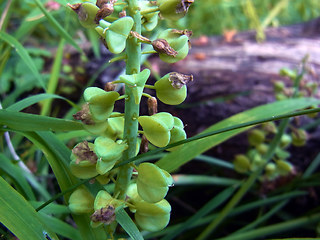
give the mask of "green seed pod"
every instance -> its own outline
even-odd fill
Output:
[[[82,26],[86,28],[94,28],[98,25],[95,20],[97,12],[99,11],[99,8],[94,4],[90,2],[87,2],[83,3],[71,5],[69,4],[67,5],[73,9],[78,15],[79,21]]]
[[[91,178],[97,175],[96,166],[97,157],[93,150],[94,149],[94,145],[85,141],[78,144],[73,148],[71,156],[70,169],[73,175],[81,179],[86,179]]]
[[[106,134],[105,135],[110,138],[114,140],[115,140],[120,138],[121,140],[123,136],[124,122],[124,117],[112,117],[108,118],[108,125],[105,131]],[[117,114],[116,112],[115,114]]]
[[[277,93],[275,96],[276,100],[278,100],[279,101],[288,99],[288,98],[285,94],[281,93]]]
[[[288,134],[284,134],[281,136],[280,143],[280,147],[284,149],[285,148],[286,148],[292,143],[292,139],[290,135]]]
[[[127,39],[132,28],[134,23],[133,19],[130,17],[124,17],[117,20],[112,23],[111,24],[103,20],[99,21],[100,26],[104,29],[103,33],[106,32],[105,38],[108,48],[112,53],[117,54],[121,53],[125,48],[126,44],[126,39]],[[95,30],[97,30],[99,34],[101,34],[101,30],[99,28]]]
[[[237,156],[236,154],[234,161],[233,160],[234,168],[235,170],[240,173],[245,173],[249,171],[250,169],[250,161],[247,156],[246,156],[242,154],[238,154]]]
[[[283,81],[275,81],[274,84],[274,89],[275,93],[277,93],[281,92],[285,89],[285,85]]]
[[[265,133],[261,130],[258,129],[255,129],[251,130],[248,134],[248,140],[250,145],[255,146],[256,146],[264,142],[265,140]]]
[[[154,86],[155,86],[157,98],[161,101],[166,104],[173,105],[177,105],[183,102],[185,99],[187,95],[187,89],[186,84],[190,81],[192,81],[193,77],[192,75],[186,75],[174,72],[167,74],[158,81],[156,82]]]
[[[186,133],[184,130],[184,125],[182,121],[179,118],[175,117],[174,118],[174,125],[172,129],[170,131],[170,140],[169,144],[170,144],[181,141],[186,139]],[[183,145],[180,145],[175,147],[167,149],[167,151],[175,151],[183,147]]]
[[[257,145],[256,148],[258,152],[262,155],[266,154],[269,148],[269,145],[268,145],[264,143]]]
[[[162,113],[158,113],[151,116],[139,116],[138,120],[142,128],[143,128],[144,134],[149,141],[156,146],[161,147],[167,146],[170,140],[170,130],[173,128],[174,120],[173,116],[171,114],[164,112],[160,112]]]
[[[277,160],[279,161],[276,161],[277,170],[280,175],[282,176],[286,176],[290,173],[294,171],[294,168],[292,164],[286,161],[282,160]]]
[[[280,75],[282,76],[286,76],[293,80],[294,79],[297,77],[297,72],[288,68],[282,68],[280,71]]]
[[[121,75],[120,78],[120,82],[122,82],[124,83],[131,88],[134,96],[135,103],[138,104],[140,103],[141,98],[142,94],[145,84],[148,79],[150,75],[150,70],[148,69],[144,69],[144,70],[137,74],[127,75]]]
[[[265,123],[264,123],[261,125],[263,130],[264,131],[268,133],[276,134],[278,130],[277,131],[277,127],[274,122],[267,122]]]
[[[294,129],[296,130],[292,131],[291,135],[292,139],[292,144],[297,147],[300,147],[305,145],[308,137],[307,136],[307,132],[305,130],[301,129]]]
[[[142,22],[144,27],[146,31],[151,31],[157,26],[158,22],[158,12],[155,12],[151,13],[143,14],[142,18]],[[138,3],[141,10],[142,11],[143,11],[154,9],[158,7],[156,6],[151,4],[150,2],[146,1],[139,1]]]
[[[111,196],[108,192],[104,190],[100,190],[96,196],[95,200],[94,201],[94,210],[98,210],[107,206],[111,205],[116,208],[121,206],[124,205],[124,202],[116,199]]]
[[[248,156],[249,158],[251,163],[250,164],[250,169],[251,171],[255,171],[259,169],[264,163],[265,165],[265,160],[262,159],[261,154],[255,149],[253,149],[248,151]]]
[[[113,110],[115,102],[118,98],[120,96],[118,92],[113,91],[107,92],[102,89],[95,87],[88,87],[84,92],[84,97],[85,101],[89,103],[89,105],[90,111],[94,119],[98,121],[103,121],[107,119],[109,117]]]
[[[94,150],[99,159],[98,159],[96,167],[98,173],[102,175],[106,173],[110,170],[112,169],[116,162],[117,161],[122,157],[122,153],[128,148],[127,144],[123,143],[119,143],[107,137],[103,137],[101,136],[97,138],[96,139],[94,143]]]
[[[158,51],[160,59],[165,62],[170,63],[174,63],[183,59],[188,55],[189,49],[189,42],[188,44],[189,39],[186,35],[182,35],[176,32],[175,29],[167,29],[159,34],[158,39],[163,39],[167,41],[167,42],[170,46],[176,53],[171,55],[169,55],[164,51],[163,53]],[[164,46],[164,50],[166,47],[168,46]],[[162,44],[164,43],[159,42]]]
[[[151,163],[143,163],[139,165],[138,170],[137,187],[138,193],[143,200],[150,203],[155,203],[161,201],[166,195],[170,186],[173,184],[173,180],[170,174],[164,170],[161,169],[155,165]]]
[[[277,158],[282,159],[286,159],[290,157],[290,153],[289,152],[284,150],[281,148],[277,147],[275,151],[275,156],[276,154]]]
[[[155,203],[148,203],[143,201],[135,203],[136,210],[135,214],[135,218],[136,222],[143,230],[150,231],[159,231],[166,227],[169,222],[170,218],[171,207],[169,203],[164,199],[159,202]]]
[[[89,125],[84,125],[85,130],[86,130],[90,133],[94,135],[98,135],[107,130],[108,126],[108,121],[105,120],[101,122],[94,122],[93,124]]]
[[[79,188],[73,192],[70,196],[69,200],[69,204],[68,206],[72,213],[80,214],[87,213],[92,213],[94,209],[93,210],[94,202],[94,198],[89,191],[85,188]]]
[[[175,21],[179,20],[179,19],[184,17],[188,10],[190,6],[194,1],[195,0],[161,0],[156,2],[158,4],[161,16],[167,19],[169,19]]]

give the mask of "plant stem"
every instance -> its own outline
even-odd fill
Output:
[[[135,104],[133,93],[130,87],[126,87],[125,93],[128,97],[125,102],[125,119],[124,134],[124,138],[128,145],[128,149],[124,152],[122,161],[126,161],[136,155],[136,149],[138,129],[139,104]],[[126,68],[126,74],[137,74],[140,72],[141,58],[141,45],[136,38],[129,36],[126,43],[126,53],[127,57]],[[119,168],[117,179],[115,186],[114,196],[118,195],[118,199],[124,200],[126,196],[126,192],[131,178],[133,168],[129,164],[125,164]],[[128,15],[132,17],[135,23],[132,30],[140,34],[141,34],[141,16],[138,10],[138,0],[128,0]]]

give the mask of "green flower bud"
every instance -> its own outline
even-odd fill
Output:
[[[174,72],[167,74],[158,81],[156,82],[154,86],[155,86],[157,98],[161,101],[166,104],[173,105],[177,105],[183,102],[185,99],[187,95],[187,89],[186,85],[188,82],[193,80],[193,76],[191,75],[186,75]]]
[[[280,75],[282,76],[286,76],[290,78],[291,79],[295,79],[297,76],[297,72],[293,70],[286,68],[282,68],[280,71]]]
[[[150,70],[148,69],[144,69],[144,70],[137,74],[127,75],[121,75],[120,78],[120,82],[122,82],[132,89],[133,94],[134,98],[136,104],[139,104],[141,99],[142,94],[145,84],[148,79],[150,75]]]
[[[292,164],[286,161],[282,160],[277,160],[279,161],[276,161],[277,170],[278,172],[281,176],[285,176],[294,171],[294,168]]]
[[[78,144],[73,148],[71,156],[70,169],[73,175],[81,179],[86,179],[91,178],[97,175],[96,167],[97,157],[93,150],[94,149],[94,145],[85,141]]]
[[[256,148],[258,152],[262,155],[266,154],[268,150],[269,146],[267,144],[263,143],[262,143],[258,145],[257,144]]]
[[[99,23],[102,28],[104,28],[103,35],[105,31],[105,38],[108,48],[112,53],[117,54],[121,53],[125,48],[126,44],[126,39],[127,39],[132,28],[134,23],[133,19],[130,17],[124,17],[115,21],[111,24],[103,20],[102,19]],[[100,28],[97,28],[98,33],[101,34],[101,32]]]
[[[107,119],[113,111],[115,102],[118,98],[120,96],[118,92],[113,91],[107,92],[102,89],[95,87],[88,87],[84,92],[84,97],[85,101],[89,103],[89,105],[90,111],[94,119],[98,121],[103,121]]]
[[[167,19],[174,20],[174,21],[178,20],[183,17],[184,17],[188,10],[190,6],[194,1],[195,0],[158,0],[157,3],[159,7],[161,16]]]
[[[263,130],[264,131],[268,133],[276,134],[278,130],[277,131],[277,127],[274,122],[267,122],[265,123],[264,123],[261,125]]]
[[[161,201],[166,195],[170,186],[173,184],[173,180],[170,174],[164,170],[161,169],[155,165],[151,163],[143,163],[139,165],[138,170],[137,187],[138,193],[143,200],[147,202],[154,203]]]
[[[283,149],[278,147],[277,149],[276,147],[275,154],[279,159],[286,159],[290,157],[290,153],[287,151],[283,150]]]
[[[123,143],[119,143],[107,137],[101,137],[103,136],[96,138],[95,142],[94,143],[94,148],[95,152],[99,159],[98,159],[96,167],[97,172],[102,175],[106,173],[110,170],[112,169],[116,162],[117,161],[122,157],[122,153],[128,148],[127,144]]]
[[[265,172],[267,177],[268,177],[269,180],[273,180],[274,179],[278,176],[277,169],[276,165],[273,163],[268,163],[265,168]]]
[[[170,218],[171,207],[169,203],[164,199],[159,202],[155,203],[148,203],[143,201],[137,202],[135,204],[136,209],[135,216],[136,223],[144,230],[149,231],[157,231],[161,230],[166,227],[169,222]]]
[[[264,142],[265,140],[265,133],[261,130],[258,129],[255,129],[251,130],[248,134],[248,140],[250,145],[255,146],[256,146]]]
[[[238,154],[237,156],[236,154],[234,161],[233,160],[234,168],[235,170],[240,173],[245,173],[249,171],[250,169],[250,161],[247,156],[246,156],[242,154]]]
[[[281,136],[280,143],[280,147],[282,148],[286,148],[291,144],[292,140],[291,136],[288,134],[284,134]]]
[[[248,152],[248,156],[250,160],[251,164],[250,162],[250,169],[251,171],[255,171],[259,169],[264,163],[265,165],[265,160],[262,159],[261,154],[259,154],[259,152],[255,149],[253,149]]]
[[[94,200],[94,198],[89,191],[85,188],[79,188],[73,192],[70,196],[69,200],[69,204],[68,206],[72,213],[81,214],[85,213],[89,213],[93,212]]]
[[[285,94],[281,93],[277,93],[275,96],[276,100],[278,100],[279,101],[288,99],[288,98]]]
[[[69,4],[67,5],[73,9],[78,15],[79,20],[81,25],[86,28],[94,28],[98,25],[97,24],[95,20],[97,12],[98,14],[99,9],[96,5],[90,2],[86,2],[84,3],[75,4],[73,5]]]
[[[292,144],[297,147],[300,147],[305,145],[308,137],[306,131],[302,129],[294,129],[296,130],[292,131],[291,135],[292,139]]]
[[[170,140],[169,144],[170,144],[181,141],[186,139],[186,133],[184,130],[184,125],[182,121],[178,118],[177,117],[173,117],[174,119],[174,125],[172,129],[170,131]],[[183,147],[183,145],[180,145],[175,147],[167,149],[167,151],[175,151]]]
[[[167,146],[170,140],[170,131],[173,127],[174,123],[174,119],[172,115],[168,113],[164,112],[160,112],[162,113],[158,113],[151,116],[139,116],[138,120],[142,128],[143,128],[144,134],[149,141],[156,146],[161,147]]]
[[[285,89],[285,85],[284,82],[280,81],[275,81],[274,84],[274,91],[277,93],[281,92]]]
[[[162,61],[169,63],[174,63],[183,59],[188,55],[189,49],[189,42],[188,44],[189,39],[187,35],[182,35],[173,29],[167,29],[159,34],[158,39],[158,40],[165,39],[169,46],[160,41],[159,44],[162,46],[154,46],[158,44],[153,44],[154,49],[159,53],[159,56]],[[168,54],[167,49],[168,51],[170,46],[174,52],[172,54]],[[161,50],[159,49],[163,49],[163,51]],[[154,42],[157,43],[159,42]]]

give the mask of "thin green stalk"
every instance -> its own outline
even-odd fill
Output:
[[[135,103],[132,90],[126,86],[125,93],[128,97],[125,102],[125,115],[124,138],[128,145],[128,149],[124,152],[123,157],[123,161],[127,161],[127,160],[136,156],[137,133],[138,131],[139,104]],[[129,36],[126,43],[126,53],[127,57],[126,68],[126,74],[137,74],[140,72],[141,60],[141,45],[136,38]],[[132,174],[133,169],[129,164],[125,164],[119,168],[119,172],[116,180],[114,196],[118,196],[119,199],[125,199],[127,189],[129,185]],[[128,0],[128,15],[134,19],[135,24],[132,30],[141,35],[141,16],[138,10],[138,0]]]

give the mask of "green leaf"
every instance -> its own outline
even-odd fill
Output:
[[[56,30],[60,35],[62,37],[69,43],[74,47],[80,52],[82,52],[82,51],[78,45],[74,40],[64,29],[56,20],[45,8],[40,1],[41,0],[34,0],[36,4],[48,20],[49,22]]]
[[[44,94],[39,94],[26,98],[15,103],[6,108],[6,110],[15,111],[20,111],[34,104],[46,99],[53,99],[53,98],[65,100],[71,105],[74,106],[76,105],[69,100],[65,98],[55,94],[50,94],[42,93]]]
[[[83,129],[83,125],[81,123],[74,121],[55,118],[26,113],[16,112],[5,110],[0,110],[0,124],[5,125],[10,128],[14,130],[25,131],[66,131],[79,130]]]
[[[16,51],[21,58],[24,62],[29,68],[35,76],[38,81],[44,90],[46,91],[46,88],[42,78],[39,72],[38,71],[36,66],[34,62],[26,50],[23,46],[23,45],[18,42],[14,37],[4,32],[0,31],[0,39],[1,39],[6,42],[12,47],[16,49]]]
[[[29,200],[34,200],[36,199],[34,194],[30,186],[23,175],[23,170],[16,165],[13,164],[4,154],[0,153],[0,169],[6,173],[7,175],[11,177],[14,182],[16,182],[17,186],[18,186],[17,190],[19,190],[19,193]]]
[[[224,186],[228,186],[241,183],[240,182],[240,181],[235,179],[229,178],[217,177],[201,175],[193,175],[187,174],[189,175],[179,174],[175,174],[174,176],[173,174],[174,180],[174,184],[175,186],[188,185],[209,185]]]
[[[39,215],[25,199],[17,192],[0,176],[0,222],[5,226],[16,236],[21,240],[47,240],[46,234],[53,240],[57,240],[58,238],[55,234],[42,220]]]
[[[116,211],[116,220],[123,228],[133,240],[143,240],[143,238],[137,227],[133,222],[132,220],[123,208],[122,208]]]
[[[200,134],[210,133],[218,130],[224,128],[230,127],[234,125],[256,120],[263,119],[268,117],[287,113],[301,109],[305,108],[314,104],[319,104],[320,102],[319,100],[308,98],[301,98],[299,99],[292,99],[280,101],[268,104],[251,109],[235,115],[220,122],[211,126]],[[198,155],[223,142],[234,136],[247,130],[254,126],[251,126],[242,128],[225,132],[191,142],[187,143],[180,149],[176,151],[170,153],[165,156],[156,163],[161,168],[169,172],[173,171],[194,158]]]

